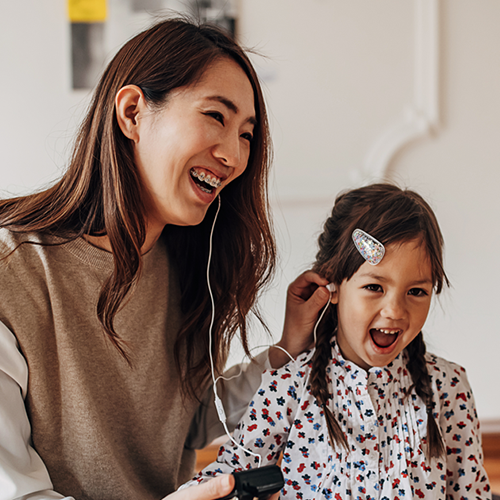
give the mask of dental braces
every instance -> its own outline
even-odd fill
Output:
[[[196,170],[192,169],[191,171],[191,175],[196,178],[203,182],[204,182],[211,186],[215,188],[219,188],[221,186],[222,182],[221,180],[214,177],[212,177],[208,174],[205,174],[205,172],[200,172],[199,174]]]

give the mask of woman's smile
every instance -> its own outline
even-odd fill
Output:
[[[135,156],[141,179],[145,188],[148,223],[148,231],[160,234],[166,224],[184,225],[196,225],[202,221],[209,206],[224,187],[244,172],[248,162],[255,123],[254,93],[248,78],[240,66],[230,59],[222,58],[211,64],[197,83],[175,90],[169,97],[165,106],[158,111],[142,106],[137,117],[137,136],[135,140]]]
[[[190,171],[192,178],[193,176],[194,181],[200,188],[203,191],[210,194],[217,188],[219,188],[222,184],[222,179],[215,174],[209,171],[207,173],[204,169],[196,168],[192,168]]]

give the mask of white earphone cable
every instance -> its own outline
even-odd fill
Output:
[[[209,327],[209,354],[214,394],[215,398],[214,401],[217,411],[219,419],[223,426],[226,433],[234,445],[243,451],[257,458],[258,462],[258,467],[260,467],[262,462],[262,457],[258,454],[254,453],[237,443],[231,435],[227,427],[225,411],[222,402],[217,393],[217,382],[221,379],[230,380],[241,375],[242,368],[238,374],[228,378],[223,377],[222,375],[217,378],[215,376],[215,371],[212,350],[213,341],[212,336],[213,328],[215,317],[215,304],[210,281],[210,268],[213,244],[212,244],[215,225],[221,206],[221,198],[219,194],[218,199],[218,207],[213,221],[209,239],[209,250],[206,276],[212,311]],[[327,303],[324,307],[318,320],[315,325],[313,332],[314,340],[314,344],[316,344],[317,336],[317,328],[327,309],[330,303],[329,299]],[[273,346],[280,349],[288,355],[292,361],[296,361],[283,347],[275,345]],[[332,291],[330,288],[330,299],[332,296]]]
[[[221,205],[221,198],[219,194],[218,201],[218,206],[211,229],[209,241],[209,251],[207,267],[207,283],[209,294],[211,301],[212,313],[209,328],[209,354],[213,384],[214,394],[215,398],[214,402],[217,410],[219,419],[223,426],[226,433],[235,446],[258,459],[258,467],[260,467],[262,462],[262,457],[258,454],[252,452],[236,442],[229,432],[226,422],[226,416],[222,402],[217,393],[217,382],[221,376],[217,380],[215,377],[215,371],[212,350],[212,334],[215,315],[215,304],[210,282],[210,266],[212,254],[212,242],[214,229]]]
[[[330,295],[330,297],[328,301],[324,307],[318,320],[315,325],[313,332],[314,341],[314,345],[316,346],[317,336],[317,328],[323,317],[330,303],[330,300],[332,296],[333,292],[331,291],[329,291]]]

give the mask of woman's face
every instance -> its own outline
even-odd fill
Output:
[[[239,65],[231,59],[221,58],[208,67],[198,82],[172,91],[165,106],[159,111],[150,109],[138,115],[138,138],[135,142],[135,158],[146,193],[148,230],[155,228],[160,232],[166,224],[185,225],[196,225],[202,221],[209,206],[224,187],[244,172],[248,162],[254,127],[256,123],[253,91],[250,81]]]

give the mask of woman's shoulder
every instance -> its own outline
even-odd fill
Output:
[[[54,248],[67,240],[53,235],[37,232],[22,232],[9,229],[10,228],[0,227],[0,259],[5,258],[9,262],[31,260],[35,254],[45,253],[47,249]]]
[[[34,245],[25,245],[26,242],[43,243],[44,239],[43,235],[31,232],[17,232],[7,228],[0,227],[0,258],[10,254],[15,251],[21,250],[22,252],[27,250]]]
[[[40,233],[32,232],[18,232],[4,227],[0,227],[0,248],[7,250],[13,250],[23,243],[27,242],[42,243],[49,241],[48,239],[49,237]]]
[[[42,232],[18,232],[5,228],[0,228],[0,264],[3,260],[11,266],[29,263],[31,267],[39,261],[42,267],[55,265],[59,267],[77,267],[81,263],[85,268],[89,266],[98,268],[104,271],[112,270],[113,258],[111,253],[90,243],[83,238],[69,235],[65,236]]]

